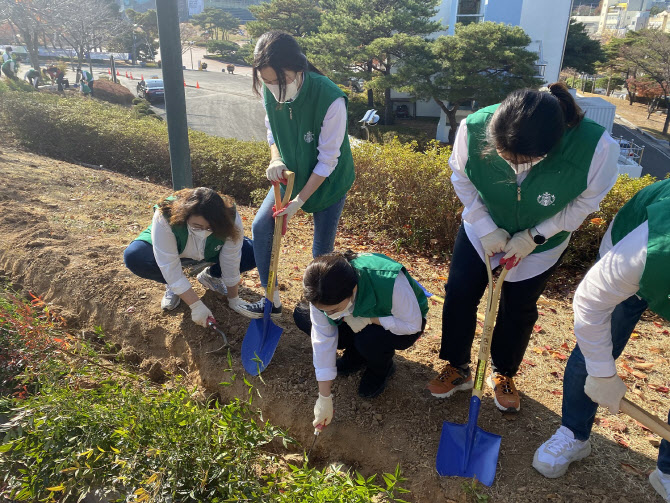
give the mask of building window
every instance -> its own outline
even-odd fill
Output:
[[[481,10],[482,4],[481,0],[458,0],[457,22],[465,24],[482,21],[483,15]]]

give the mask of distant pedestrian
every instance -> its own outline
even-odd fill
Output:
[[[24,76],[24,80],[28,81],[31,85],[32,86],[37,90],[40,76],[40,72],[34,68],[30,68],[25,74]]]
[[[90,72],[86,70],[78,69],[77,71],[81,86],[82,92],[85,94],[89,94],[93,97],[94,80],[93,76]]]
[[[62,92],[64,90],[64,86],[65,82],[63,70],[54,65],[50,65],[46,70],[46,72],[52,80],[56,80],[58,87],[58,91]],[[67,83],[67,84],[69,88],[69,83]]]
[[[11,46],[7,46],[5,49],[5,51],[2,56],[2,64],[10,59],[11,59],[11,55],[13,50]]]
[[[18,66],[14,55],[3,62],[1,67],[2,71],[5,75],[7,77],[11,79],[17,79],[16,75],[16,71]]]

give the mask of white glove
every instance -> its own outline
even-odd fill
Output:
[[[519,261],[529,255],[537,246],[530,234],[529,230],[524,230],[518,232],[508,241],[503,250],[507,254],[503,257],[503,261],[512,258],[514,255],[516,258],[516,266],[519,262]]]
[[[246,301],[245,301],[238,296],[233,298],[231,297],[228,298],[228,303],[230,308],[239,314],[242,314],[243,316],[250,317],[251,312],[248,308],[252,305]]]
[[[288,169],[280,157],[275,159],[271,160],[269,166],[266,170],[266,175],[269,181],[274,182],[278,182],[284,179],[283,172]]]
[[[207,318],[214,315],[211,312],[200,299],[189,306],[191,309],[191,315],[193,322],[203,327],[207,328]]]
[[[334,414],[333,405],[333,399],[332,394],[326,398],[319,393],[319,397],[316,402],[314,409],[314,414],[315,418],[312,425],[316,428],[318,425],[325,426],[331,423]]]
[[[274,217],[286,216],[285,222],[288,222],[292,216],[294,216],[300,208],[304,205],[304,203],[298,194],[295,199],[291,200],[288,205],[284,207],[281,211],[275,211],[272,216]]]
[[[602,378],[588,375],[586,379],[584,390],[587,396],[600,405],[609,409],[610,413],[615,414],[619,412],[620,403],[626,392],[627,388],[619,376],[615,374],[614,376]]]
[[[497,228],[496,230],[480,238],[481,243],[484,250],[484,254],[489,257],[494,255],[497,253],[502,252],[510,237],[509,233],[505,230],[501,228]]]
[[[347,323],[354,333],[358,333],[359,332],[368,325],[372,323],[371,318],[363,317],[355,317],[351,315],[343,316],[343,321]]]

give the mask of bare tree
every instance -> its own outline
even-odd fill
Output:
[[[18,1],[2,2],[2,17],[7,18],[18,31],[26,47],[33,68],[39,69],[39,60],[38,49],[40,45],[39,41],[40,37],[52,22],[54,14],[56,10],[56,0],[26,0]]]

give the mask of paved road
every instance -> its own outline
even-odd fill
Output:
[[[633,128],[630,124],[625,125],[618,118],[613,125],[613,135],[627,139],[631,139],[634,143],[645,147],[641,164],[643,168],[642,173],[644,175],[649,174],[659,179],[663,179],[670,171],[670,149],[664,146],[660,146],[646,135]]]
[[[219,71],[200,71],[184,70],[184,76],[187,86],[185,90],[188,126],[193,129],[205,132],[215,136],[236,138],[243,140],[263,140],[267,137],[264,122],[265,112],[260,98],[254,95],[251,89],[252,80],[250,68],[237,68],[233,75]],[[138,80],[143,75],[146,79],[155,75],[162,76],[160,70],[135,67],[131,69],[135,80],[125,79],[125,67],[121,72],[120,82],[135,94]],[[156,103],[154,109],[157,114],[165,117],[164,103]]]

